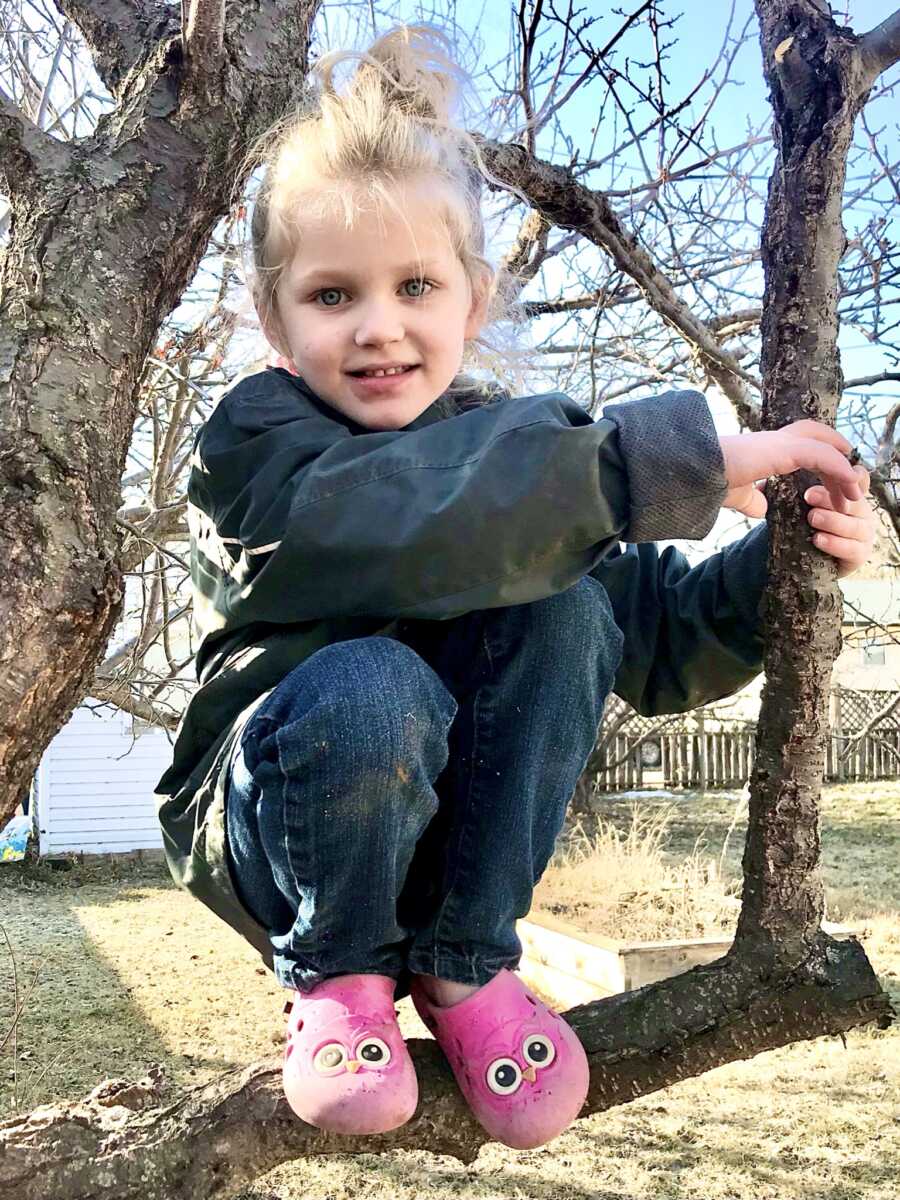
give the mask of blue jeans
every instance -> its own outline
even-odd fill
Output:
[[[329,644],[305,659],[280,682],[247,722],[232,758],[225,811],[230,865],[240,900],[270,933],[276,977],[284,987],[308,991],[327,976],[352,973],[379,973],[398,979],[397,997],[407,994],[411,972],[481,986],[503,968],[516,968],[522,951],[514,923],[529,912],[533,890],[551,856],[575,786],[595,743],[604,703],[620,660],[622,639],[603,586],[588,575],[566,591],[528,604],[472,612],[446,621],[402,620],[393,636],[371,636]]]

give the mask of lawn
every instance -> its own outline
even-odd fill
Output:
[[[841,1039],[823,1039],[763,1054],[750,1062],[729,1065],[612,1111],[582,1119],[548,1147],[522,1153],[490,1144],[471,1165],[424,1153],[316,1158],[278,1168],[242,1194],[244,1200],[348,1200],[364,1189],[368,1200],[410,1200],[430,1197],[655,1200],[750,1198],[754,1200],[895,1200],[900,1169],[900,1033],[863,1029]],[[55,1098],[83,1096],[104,1076],[141,1077],[152,1062],[165,1065],[171,1094],[280,1048],[284,994],[245,943],[199,904],[173,887],[160,864],[121,861],[59,871],[13,863],[0,868],[1,955],[0,1030],[8,1029],[16,986],[20,995],[31,989],[16,1038],[7,1043],[0,1071],[0,1114],[9,1115]],[[717,900],[737,890],[743,824],[738,793],[603,797],[597,819],[569,832],[537,892],[536,903],[611,936],[676,932],[730,918],[717,911]],[[823,802],[823,866],[829,918],[858,926],[873,966],[900,1006],[900,788],[889,784],[827,789]],[[407,999],[399,1004],[405,1034],[427,1036]]]

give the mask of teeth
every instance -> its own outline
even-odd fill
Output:
[[[365,377],[378,377],[402,373],[408,368],[402,367],[398,367],[385,370],[381,369],[372,371],[366,371],[363,373]]]

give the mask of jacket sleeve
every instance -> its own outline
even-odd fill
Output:
[[[202,429],[195,450],[189,494],[206,513],[232,561],[224,563],[224,610],[234,620],[284,622],[351,616],[447,618],[471,610],[526,602],[567,589],[626,536],[645,537],[647,512],[666,513],[667,537],[702,537],[712,525],[725,492],[723,461],[705,399],[692,391],[633,403],[596,422],[573,400],[555,393],[490,404],[415,429],[351,434],[343,424],[269,387],[267,391],[223,400]],[[622,433],[659,415],[667,435],[623,453]],[[634,455],[660,458],[659,469],[638,477]]]
[[[731,694],[750,682],[762,670],[762,641],[759,608],[766,581],[768,534],[765,522],[737,541],[691,569],[683,554],[671,546],[659,554],[653,545],[629,546],[606,560],[591,572],[607,589],[616,621],[624,635],[623,658],[612,689],[644,716],[682,712]]]

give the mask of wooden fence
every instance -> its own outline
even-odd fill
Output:
[[[651,786],[694,789],[739,788],[748,780],[755,761],[756,730],[751,726],[730,730],[686,732],[620,732],[611,739],[596,778],[596,784],[600,791],[618,791]],[[831,781],[865,781],[900,778],[900,728],[883,728],[861,737],[833,735],[827,745],[826,778]],[[842,758],[849,745],[850,753]]]

